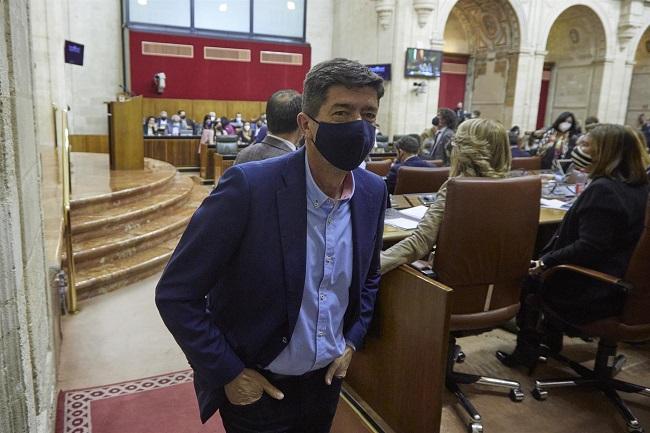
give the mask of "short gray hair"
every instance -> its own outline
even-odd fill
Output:
[[[383,82],[382,78],[370,70],[365,66],[356,61],[343,58],[337,58],[316,64],[309,72],[305,78],[302,105],[302,111],[313,117],[317,115],[326,98],[327,90],[334,85],[341,85],[347,88],[352,88],[371,87],[376,91],[378,100],[383,96],[384,92]]]

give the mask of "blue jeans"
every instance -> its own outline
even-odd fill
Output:
[[[234,405],[226,401],[220,409],[220,413],[227,433],[328,433],[337,407],[342,380],[334,378],[331,385],[327,385],[324,380],[327,369],[325,368],[300,376],[288,376],[278,375],[265,371],[260,371],[272,384],[283,392],[285,399],[277,400],[264,393],[259,401],[248,405]]]

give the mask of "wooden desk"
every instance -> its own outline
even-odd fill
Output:
[[[383,420],[397,433],[439,433],[440,425],[447,349],[451,290],[445,286],[424,276],[407,266],[402,266],[382,277],[374,317],[367,335],[363,349],[354,354],[345,382]]]
[[[200,136],[175,136],[171,137],[163,136],[144,136],[144,155],[147,157],[168,162],[173,165],[179,168],[199,168],[199,155],[198,155]]]

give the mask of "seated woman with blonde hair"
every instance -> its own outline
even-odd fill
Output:
[[[508,135],[503,125],[496,121],[478,118],[464,121],[458,128],[452,142],[450,177],[471,177],[504,178],[509,174],[511,163],[511,155]],[[399,266],[422,258],[431,252],[436,242],[445,207],[447,187],[447,181],[441,187],[436,196],[436,200],[429,208],[418,226],[412,234],[381,254],[381,273],[384,274]]]

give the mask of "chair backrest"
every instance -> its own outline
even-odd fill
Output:
[[[220,136],[215,136],[216,146],[215,152],[224,155],[236,155],[238,152],[238,144],[237,146],[238,137],[233,135],[222,135]]]
[[[437,192],[442,184],[449,178],[449,167],[417,167],[401,166],[398,170],[394,194],[425,193]]]
[[[541,170],[541,158],[538,156],[533,156],[531,157],[518,157],[512,158],[512,163],[511,167],[514,171],[516,169],[527,170]]]
[[[626,281],[632,284],[633,288],[626,299],[621,320],[625,324],[631,325],[650,324],[650,218],[650,197],[649,195],[646,211],[644,229],[629,263],[625,278]]]
[[[438,236],[434,261],[434,269],[438,276],[437,280],[453,289],[452,315],[471,315],[472,320],[476,319],[477,326],[466,325],[465,329],[479,329],[486,324],[481,317],[495,319],[497,324],[514,316],[519,304],[520,287],[527,274],[533,253],[539,223],[541,182],[538,176],[527,176],[518,178],[498,179],[474,178],[453,178],[448,182],[445,209]],[[501,312],[510,317],[497,317]]]
[[[386,176],[389,172],[392,163],[392,159],[384,159],[379,161],[371,161],[367,162],[366,166],[366,170],[374,173],[380,176]]]
[[[401,138],[405,136],[407,134],[395,134],[394,133],[392,142],[393,144],[395,143]]]

